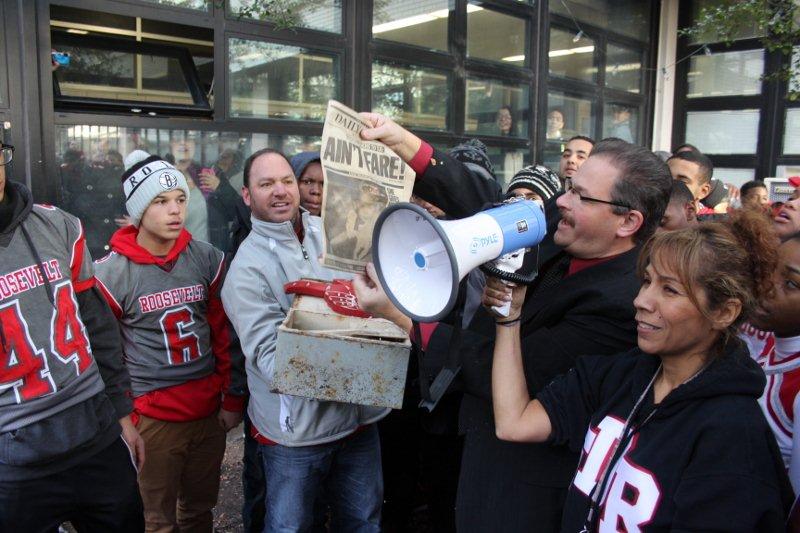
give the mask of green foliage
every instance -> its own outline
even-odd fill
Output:
[[[702,8],[693,26],[679,30],[679,35],[691,38],[699,42],[722,42],[729,45],[742,36],[758,36],[766,50],[773,52],[779,52],[787,58],[780,69],[765,73],[761,78],[766,81],[789,82],[788,100],[800,100],[800,53],[793,53],[796,46],[800,45],[800,5],[794,0],[721,0]]]

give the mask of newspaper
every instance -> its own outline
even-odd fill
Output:
[[[360,118],[358,113],[336,101],[329,100],[322,136],[321,159],[324,177],[324,185],[321,215],[323,220],[324,238],[323,265],[330,268],[350,272],[363,271],[364,267],[371,259],[372,237],[375,220],[385,207],[393,203],[409,201],[416,174],[400,157],[382,143],[362,140],[359,135],[361,130],[369,125]]]

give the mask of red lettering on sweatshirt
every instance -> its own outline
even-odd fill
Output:
[[[38,264],[33,264],[8,273],[0,275],[0,300],[4,299],[17,295],[44,285],[44,281]],[[54,282],[64,278],[57,259],[53,259],[42,263],[43,268],[49,282]]]
[[[177,288],[144,295],[138,298],[139,307],[141,313],[148,313],[157,311],[188,303],[202,301],[206,299],[205,285],[199,284],[197,285]]]

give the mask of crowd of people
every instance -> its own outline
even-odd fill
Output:
[[[519,169],[503,191],[485,146],[475,139],[445,151],[437,149],[383,115],[364,113],[363,139],[387,144],[417,173],[412,199],[436,218],[460,219],[513,196],[538,201],[546,213],[548,233],[535,252],[539,277],[529,286],[509,284],[474,270],[461,283],[458,304],[445,320],[416,326],[390,303],[371,264],[352,279],[361,309],[406,329],[420,357],[411,357],[402,410],[307,399],[273,392],[277,333],[293,302],[283,285],[304,278],[330,280],[347,276],[320,264],[324,227],[320,218],[324,180],[319,152],[304,152],[291,157],[266,147],[243,159],[236,151],[223,152],[215,168],[201,168],[194,160],[193,138],[176,139],[168,156],[137,150],[98,161],[91,188],[110,200],[100,207],[72,187],[64,209],[35,203],[29,190],[5,173],[14,148],[1,146],[0,158],[0,531],[55,531],[66,521],[79,531],[212,531],[227,431],[244,427],[242,520],[246,531],[638,531],[645,530],[784,531],[800,486],[800,431],[793,432],[800,399],[800,179],[791,199],[773,206],[762,181],[751,181],[737,189],[714,178],[712,160],[691,144],[658,154],[616,136],[600,140],[578,135],[564,141],[558,169],[535,164]],[[429,383],[454,354],[461,371],[432,413],[419,409],[421,380]],[[82,224],[91,209],[106,209],[117,227],[106,242],[111,252],[93,262],[90,251],[108,229]],[[548,134],[563,136],[563,111],[554,108],[548,116]],[[68,182],[82,156],[72,153],[61,172]],[[497,116],[500,127],[512,124],[510,110]],[[491,309],[510,303],[506,317]]]

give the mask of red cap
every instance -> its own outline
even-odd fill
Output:
[[[788,178],[788,180],[789,184],[796,188],[800,186],[800,176],[793,176]]]

